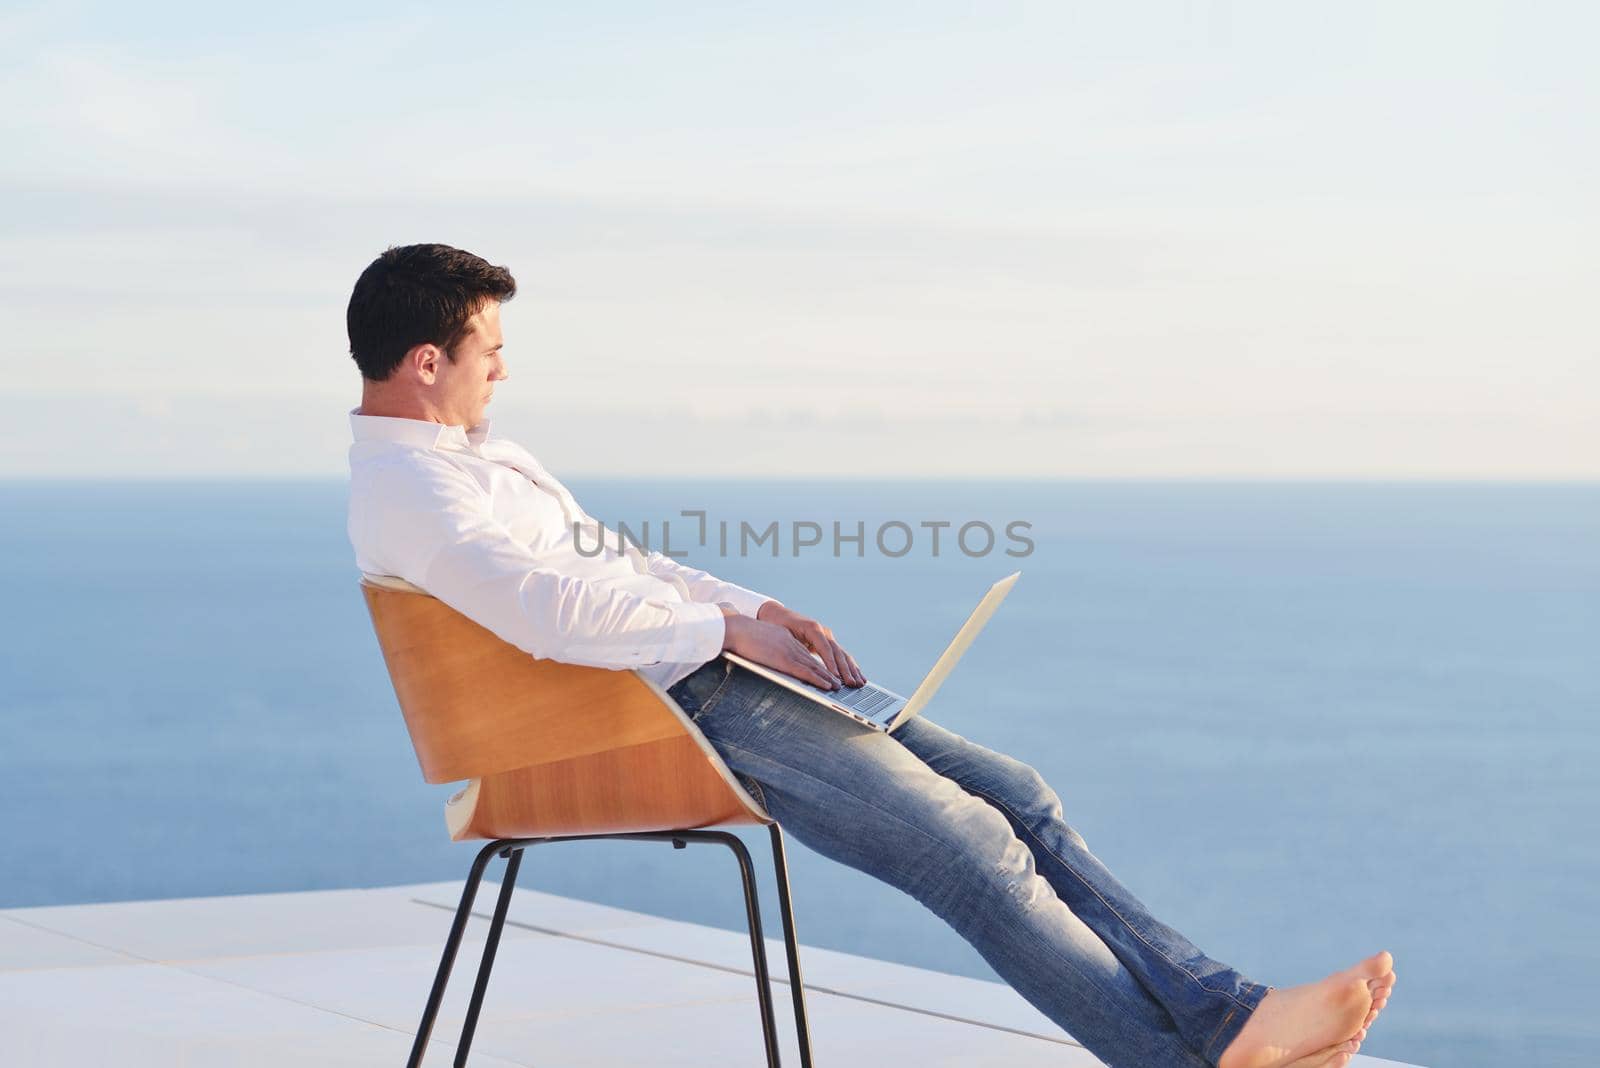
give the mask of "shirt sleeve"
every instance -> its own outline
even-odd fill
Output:
[[[725,601],[733,605],[740,614],[754,618],[762,604],[777,599],[718,578],[708,573],[682,564],[656,550],[644,554],[649,573],[667,582],[673,577],[682,581],[693,602],[713,605]],[[584,521],[603,528],[600,523],[579,506],[578,511]],[[619,535],[611,534],[614,539]]]
[[[651,574],[664,579],[672,574],[683,581],[694,601],[714,604],[725,601],[730,603],[743,615],[755,617],[762,604],[775,599],[733,583],[722,580],[703,571],[685,565],[661,553],[652,551],[645,556]]]
[[[361,498],[368,506],[351,516],[350,535],[367,558],[420,588],[534,657],[608,669],[630,669],[660,662],[703,663],[721,653],[725,630],[723,612],[713,603],[688,603],[645,598],[558,572],[491,516],[486,492],[468,474],[444,464],[418,468],[391,464],[371,473]]]

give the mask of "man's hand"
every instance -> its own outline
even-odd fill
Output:
[[[804,649],[818,657],[835,685],[824,687],[832,689],[840,683],[853,687],[862,686],[866,680],[853,658],[836,641],[831,630],[816,620],[802,615],[775,601],[766,601],[757,611],[757,621],[778,625]],[[807,654],[806,659],[815,665],[815,660]]]
[[[836,689],[840,682],[791,633],[781,626],[742,615],[725,613],[725,634],[723,648],[824,690]]]

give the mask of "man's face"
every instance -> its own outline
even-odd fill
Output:
[[[448,359],[439,362],[433,387],[434,404],[443,422],[470,428],[482,422],[495,384],[509,377],[502,354],[503,338],[500,323],[500,304],[490,301],[468,321],[468,330],[455,345],[453,362]]]

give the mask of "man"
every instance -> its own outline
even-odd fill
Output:
[[[784,830],[818,852],[875,876],[915,897],[967,939],[1016,990],[1108,1064],[1136,1068],[1336,1068],[1347,1063],[1388,998],[1395,979],[1390,956],[1381,952],[1317,983],[1277,990],[1249,981],[1159,922],[1110,874],[1065,821],[1058,797],[1030,766],[967,741],[919,715],[890,735],[861,727],[721,658],[729,650],[827,689],[864,683],[860,667],[825,625],[768,597],[610,538],[531,453],[490,433],[484,414],[497,384],[507,379],[499,305],[516,294],[511,272],[447,245],[414,245],[386,250],[357,280],[347,311],[351,353],[363,375],[362,405],[352,413],[350,532],[361,570],[405,578],[535,657],[613,669],[635,669],[664,687]]]

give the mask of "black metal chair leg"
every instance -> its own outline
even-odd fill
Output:
[[[465,1068],[486,990],[502,933],[523,852],[521,848],[508,849],[509,858],[503,873],[498,899],[480,964],[468,1011],[464,1021],[454,1062],[455,1068]]]
[[[744,890],[747,916],[767,1058],[770,1068],[779,1068],[778,1039],[771,996],[770,977],[760,916],[758,895],[751,858],[741,839],[732,834],[721,832],[699,832],[724,842],[734,854],[740,867]]]
[[[741,873],[768,1068],[780,1068],[778,1042],[757,889],[750,854],[741,839],[728,832],[697,830],[676,832],[651,832],[572,836],[559,839],[500,839],[482,847],[470,869],[409,1059],[407,1068],[420,1068],[477,892],[489,860],[498,853],[509,856],[496,908],[456,1055],[455,1068],[464,1068],[499,943],[524,848],[553,841],[624,839],[669,841],[679,849],[691,841],[719,842],[733,851]],[[811,1068],[811,1048],[781,833],[776,824],[770,825],[793,999],[803,1068]]]
[[[462,937],[469,918],[475,895],[489,860],[503,845],[499,842],[492,842],[480,851],[470,869],[424,1012],[408,1062],[408,1068],[420,1068],[442,1000]]]
[[[792,998],[802,1068],[811,1068],[812,1057],[804,987],[798,953],[798,942],[795,929],[782,833],[778,823],[771,823],[769,827],[784,935]]]

